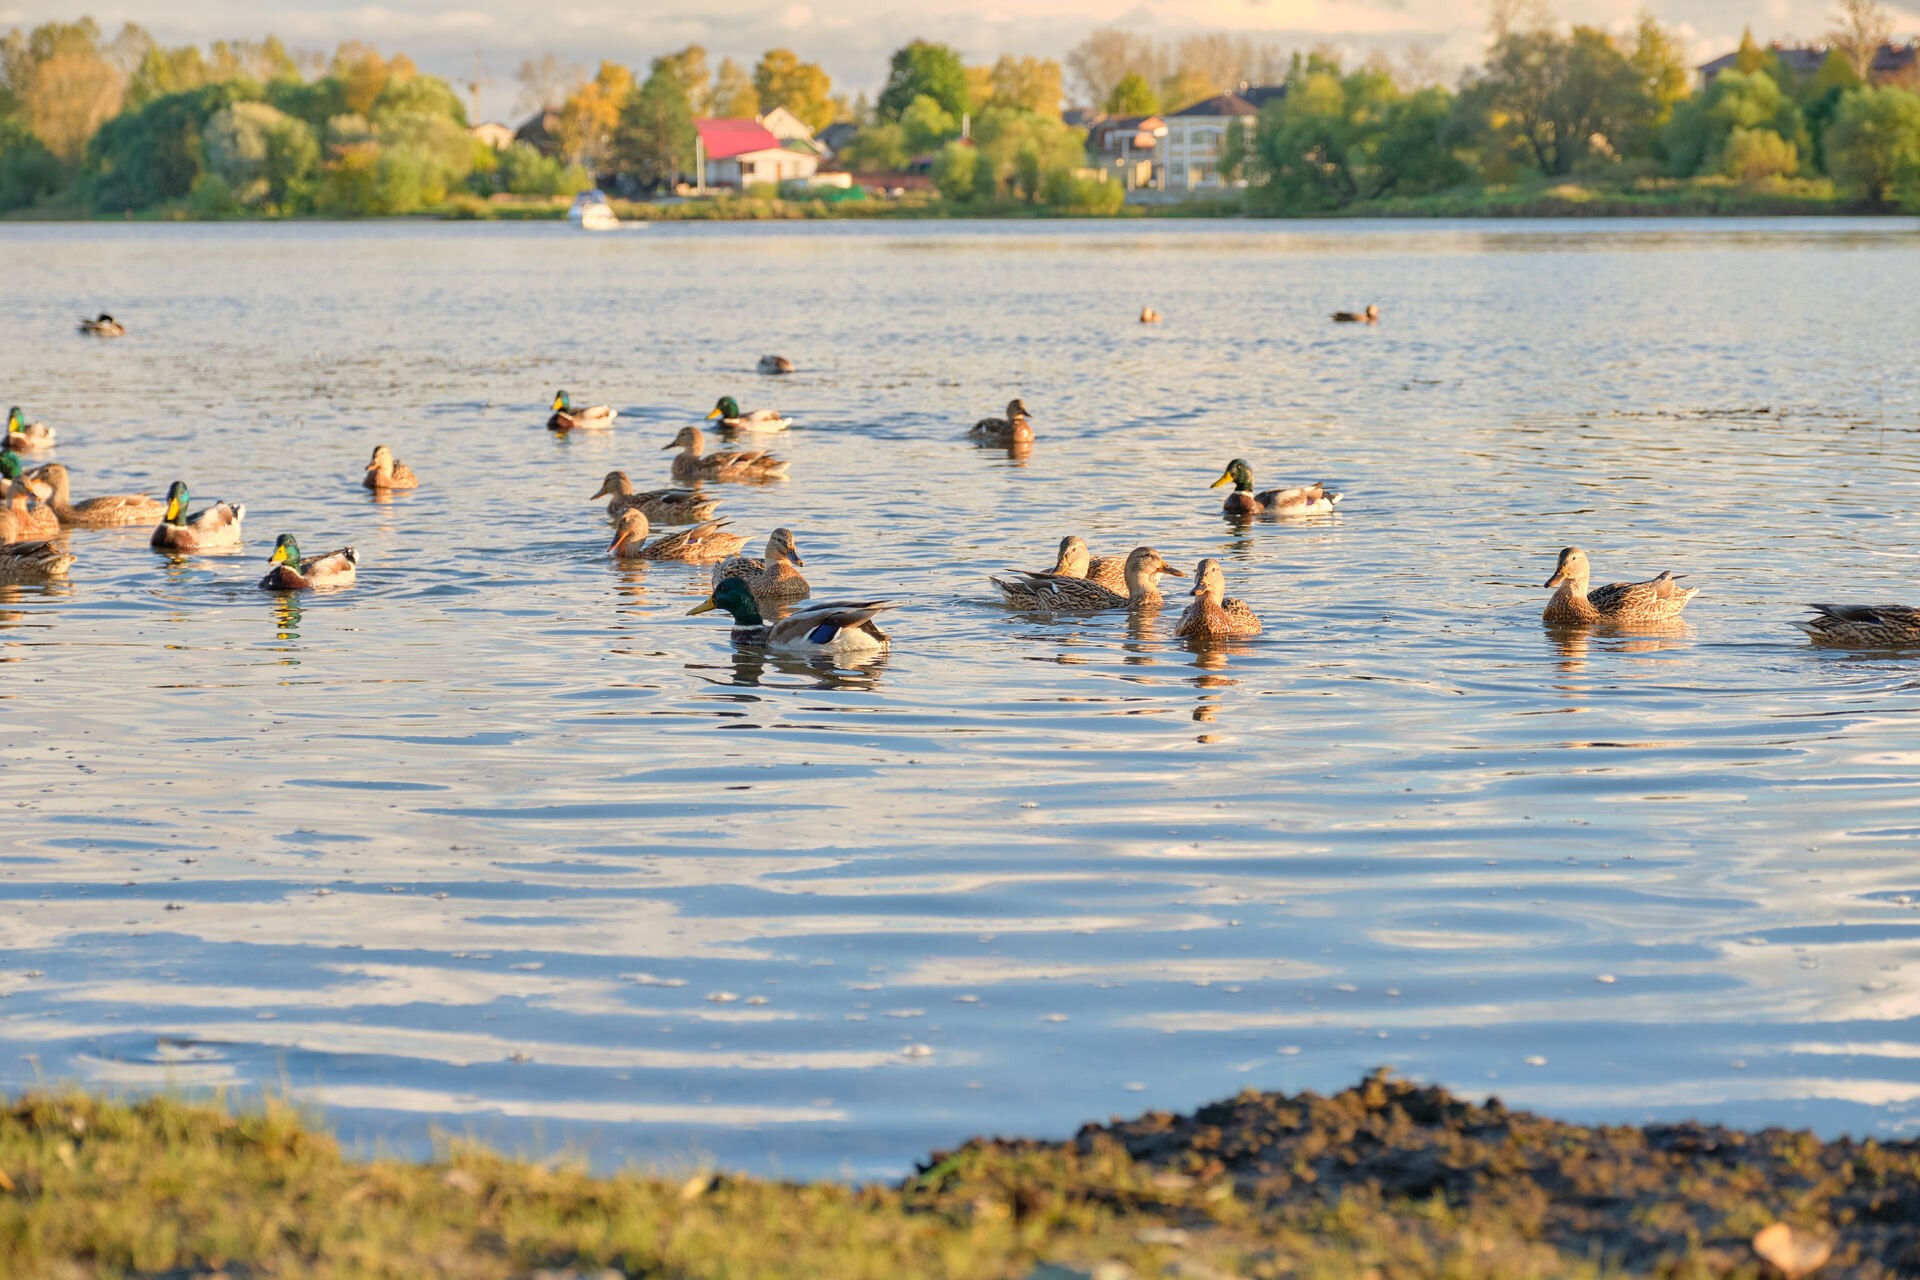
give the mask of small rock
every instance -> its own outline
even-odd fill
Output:
[[[1796,1229],[1785,1223],[1775,1222],[1757,1233],[1751,1242],[1754,1253],[1789,1280],[1812,1274],[1829,1260],[1833,1247],[1831,1240],[1806,1229]]]
[[[1190,1234],[1183,1229],[1172,1227],[1149,1227],[1136,1232],[1136,1240],[1143,1244],[1154,1244],[1184,1247],[1190,1242]]]
[[[1083,1267],[1045,1262],[1037,1264],[1033,1270],[1027,1273],[1025,1280],[1133,1280],[1134,1273],[1124,1264],[1114,1261],[1107,1261]]]
[[[713,1173],[696,1174],[685,1182],[679,1192],[679,1199],[684,1203],[691,1202],[706,1194],[715,1185],[717,1178]]]

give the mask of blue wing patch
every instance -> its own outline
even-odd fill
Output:
[[[840,628],[832,622],[824,622],[808,633],[808,640],[812,643],[822,645],[830,643],[836,636]]]

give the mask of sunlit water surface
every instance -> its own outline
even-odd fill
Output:
[[[0,394],[57,427],[80,496],[189,481],[196,495],[247,503],[245,554],[165,562],[138,531],[76,532],[70,585],[2,589],[0,701],[7,757],[0,849],[0,1087],[54,1079],[110,1089],[278,1088],[317,1105],[362,1149],[425,1150],[436,1130],[593,1156],[871,1177],[975,1131],[1063,1134],[1085,1119],[1262,1088],[1338,1087],[1374,1064],[1580,1118],[1678,1116],[1892,1134],[1920,1125],[1920,659],[1816,651],[1788,623],[1806,599],[1920,599],[1914,535],[1920,506],[1920,234],[1911,222],[665,227],[588,238],[553,225],[17,226],[0,229]],[[726,392],[792,413],[789,484],[727,488],[723,512],[756,538],[790,525],[820,596],[899,596],[893,654],[863,669],[733,653],[718,616],[692,617],[704,570],[611,567],[595,488],[609,467],[664,482],[663,443]],[[1213,555],[1268,625],[1259,639],[1198,654],[1170,637],[1174,616],[1053,621],[1008,613],[987,587],[989,570],[1043,566],[1068,531],[1110,554],[1147,541],[1183,565]],[[1556,550],[1584,544],[1601,580],[1673,569],[1704,589],[1673,635],[1556,637],[1538,621]],[[1205,486],[1238,454],[1264,483],[1325,479],[1349,495],[1335,519],[1233,527]],[[352,542],[365,565],[353,589],[290,602],[254,588],[277,532],[314,551]],[[1040,442],[1024,462],[962,443],[965,426],[1019,394],[1035,411]],[[540,427],[555,387],[622,410],[610,436],[555,439]],[[357,482],[374,443],[391,442],[426,483],[378,503]],[[105,306],[131,326],[121,342],[81,340],[72,321]],[[1330,309],[1380,303],[1379,328],[1330,325]],[[785,381],[750,372],[767,351],[800,364]]]

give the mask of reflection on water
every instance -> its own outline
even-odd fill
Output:
[[[419,1151],[437,1122],[511,1145],[570,1143],[603,1161],[696,1154],[790,1174],[895,1172],[929,1148],[981,1130],[1065,1133],[1083,1119],[1258,1087],[1337,1087],[1375,1063],[1587,1117],[1672,1114],[1892,1133],[1920,1116],[1920,794],[1912,664],[1810,649],[1787,624],[1804,598],[1919,598],[1914,461],[1912,223],[657,227],[642,238],[591,239],[540,226],[0,227],[13,397],[56,426],[81,493],[191,487],[248,505],[249,549],[224,557],[155,557],[142,530],[76,531],[70,584],[0,587],[0,710],[10,729],[0,894],[0,1085],[47,1076],[131,1088],[287,1085],[361,1139]],[[899,598],[892,651],[861,662],[735,651],[722,621],[693,616],[708,569],[608,560],[604,508],[579,501],[613,467],[664,484],[664,442],[726,392],[753,401],[762,349],[791,351],[803,371],[779,382],[789,483],[724,487],[722,513],[757,544],[775,524],[795,529],[818,597]],[[1262,636],[1191,646],[1172,635],[1185,593],[1146,613],[1048,617],[1003,609],[985,575],[1044,564],[1069,531],[1106,555],[1149,542],[1186,569],[1210,555],[1267,625]],[[1623,575],[1671,568],[1706,589],[1670,631],[1563,632],[1541,626],[1541,551],[1573,542]],[[1211,481],[1237,455],[1268,485],[1324,480],[1348,494],[1337,518],[1225,521]],[[277,597],[254,587],[276,532],[361,553],[354,588]],[[555,385],[589,387],[622,410],[614,432],[557,439],[540,428]],[[1032,406],[1038,441],[1022,458],[965,443],[966,427],[1015,394]],[[73,297],[112,298],[134,331],[116,344],[71,342]],[[417,492],[371,495],[358,482],[373,444],[390,443],[423,478]],[[758,281],[753,330],[707,303],[717,280]],[[1360,334],[1326,324],[1329,301],[1378,300],[1388,319]],[[1170,317],[1143,342],[1135,316],[1144,293]],[[581,278],[624,305],[577,308]]]

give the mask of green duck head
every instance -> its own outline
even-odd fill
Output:
[[[16,433],[23,433],[26,427],[23,411],[17,406],[10,408],[7,420],[7,430],[9,434]]]
[[[765,625],[757,603],[746,582],[738,578],[726,578],[718,585],[707,600],[689,611],[689,615],[700,614],[718,609],[729,613],[737,626],[752,627]]]
[[[569,413],[573,412],[570,398],[566,390],[558,390],[551,407],[554,412]]]
[[[295,536],[283,533],[278,538],[270,557],[270,564],[289,564],[298,569],[301,557]]]
[[[0,450],[0,476],[10,481],[18,479],[22,476],[22,465],[18,456],[13,450]]]
[[[185,524],[190,501],[188,486],[183,481],[175,481],[170,485],[167,496],[167,504],[164,522],[179,525]]]
[[[733,420],[741,417],[741,411],[737,402],[731,395],[720,397],[715,407],[706,417],[710,420],[716,418],[727,420]]]
[[[1251,491],[1253,484],[1250,467],[1245,460],[1237,458],[1231,461],[1218,479],[1211,484],[1209,488],[1217,488],[1231,481],[1236,492]]]

